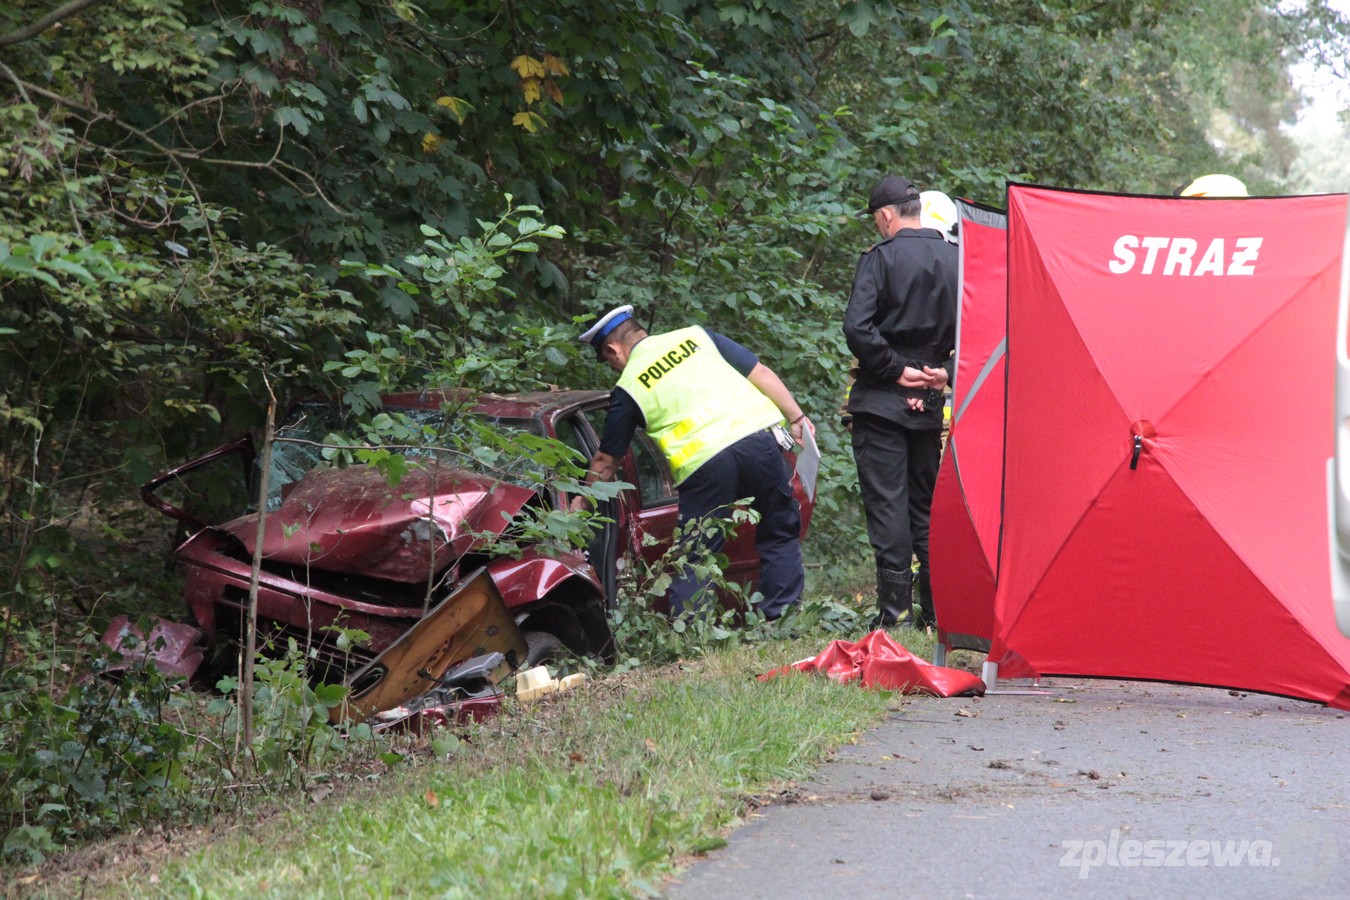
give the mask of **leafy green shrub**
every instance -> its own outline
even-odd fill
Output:
[[[716,534],[728,539],[739,526],[757,521],[758,515],[748,508],[748,501],[739,501],[726,518],[710,516],[689,522],[674,532],[671,546],[655,564],[637,567],[620,588],[618,601],[611,613],[611,624],[615,642],[618,672],[630,670],[646,665],[659,665],[706,654],[714,650],[772,639],[792,639],[815,633],[827,635],[856,635],[861,632],[867,612],[855,606],[828,598],[804,600],[778,620],[769,621],[754,606],[761,596],[723,577],[727,558],[721,554],[693,554],[690,549]],[[680,572],[687,572],[708,585],[681,614],[672,617],[653,609],[654,601],[664,595]],[[649,545],[656,540],[648,534]]]
[[[306,658],[295,639],[290,637],[284,654],[276,659],[260,653],[255,668],[256,685],[253,695],[255,732],[251,764],[258,774],[303,785],[310,766],[326,761],[344,750],[345,743],[340,733],[330,724],[329,711],[342,703],[348,692],[348,686],[332,684],[311,684],[306,671]],[[208,707],[208,713],[218,719],[222,747],[230,746],[239,732],[238,677],[228,675],[216,684],[224,696],[216,698]],[[227,778],[234,778],[243,767],[237,758],[230,756],[222,760],[222,771]],[[369,728],[363,728],[359,735],[369,737]]]
[[[78,835],[95,836],[141,821],[150,821],[193,801],[183,764],[193,742],[180,727],[175,708],[179,703],[170,681],[151,666],[134,666],[113,677],[102,677],[109,665],[122,659],[113,651],[94,657],[90,676],[73,679],[70,655],[44,649],[38,632],[21,630],[14,635],[19,655],[0,680],[0,824],[7,833],[2,856],[38,862],[58,845]]]
[[[730,538],[738,524],[757,521],[758,515],[748,508],[748,501],[738,501],[727,517],[709,515],[686,523],[674,531],[669,549],[654,563],[625,570],[611,618],[619,671],[633,670],[645,664],[661,664],[705,653],[713,648],[729,646],[742,641],[741,622],[750,627],[763,620],[742,585],[728,582],[723,575],[727,557],[719,553],[694,552],[694,548],[714,537]],[[681,573],[706,583],[706,587],[693,597],[685,610],[672,618],[651,608]],[[657,542],[650,533],[643,538],[649,547]]]
[[[617,606],[610,612],[619,672],[647,665],[658,665],[702,655],[715,650],[787,635],[799,626],[790,623],[808,620],[799,610],[773,623],[754,607],[761,595],[725,578],[726,556],[693,550],[714,537],[730,538],[738,527],[756,522],[759,516],[748,507],[748,501],[738,501],[726,517],[706,516],[676,528],[669,549],[651,566],[638,565],[620,588]],[[707,584],[680,615],[669,616],[652,608],[682,573]],[[843,606],[827,614],[812,605],[811,623],[833,622],[848,612]],[[656,543],[653,535],[646,536],[649,545]]]
[[[254,751],[244,758],[237,740],[239,711],[234,676],[221,679],[222,695],[206,706],[206,719],[194,713],[191,695],[179,694],[173,681],[148,664],[138,664],[118,673],[108,668],[125,661],[120,653],[99,647],[92,657],[45,648],[43,633],[25,626],[14,630],[11,663],[0,678],[0,830],[6,834],[0,853],[4,859],[33,864],[72,841],[99,837],[140,823],[168,821],[217,809],[226,796],[239,803],[239,791],[221,792],[248,770],[253,791],[307,784],[322,766],[352,751],[353,740],[375,741],[367,725],[341,733],[329,723],[329,710],[341,703],[348,689],[341,685],[311,685],[305,674],[305,656],[291,640],[281,658],[260,657],[256,669]],[[94,634],[85,634],[83,644],[97,643]]]
[[[770,623],[770,636],[776,639],[791,639],[817,634],[855,637],[862,633],[870,612],[859,607],[829,598],[805,599],[776,622]]]

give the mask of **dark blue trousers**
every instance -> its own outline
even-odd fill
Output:
[[[760,562],[760,591],[764,597],[757,607],[767,616],[775,619],[800,600],[804,587],[804,571],[799,540],[801,524],[799,505],[792,493],[788,464],[774,437],[767,431],[758,431],[722,450],[688,477],[679,487],[679,524],[713,513],[725,514],[726,508],[737,499],[752,498],[751,507],[761,516],[756,530],[756,547]],[[670,586],[669,601],[672,614],[680,613],[695,594],[707,587],[707,579],[698,579],[689,568]],[[696,562],[703,553],[720,552],[723,541],[715,536],[685,550]]]

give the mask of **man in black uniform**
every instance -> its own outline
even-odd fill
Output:
[[[887,176],[871,190],[867,211],[883,239],[860,257],[843,327],[849,348],[858,359],[858,377],[849,395],[848,411],[853,416],[852,441],[869,534],[877,565],[878,613],[871,627],[890,627],[912,609],[911,565],[917,555],[919,608],[914,624],[921,629],[935,623],[928,566],[928,535],[931,504],[939,467],[944,388],[952,382],[957,311],[958,251],[938,230],[920,227],[921,194],[905,177]]]

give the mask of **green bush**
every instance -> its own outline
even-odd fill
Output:
[[[674,532],[671,546],[654,565],[636,567],[620,587],[618,603],[611,613],[618,672],[646,665],[659,665],[703,655],[709,652],[770,639],[788,639],[816,631],[838,634],[856,634],[862,624],[864,612],[829,599],[807,599],[776,621],[768,621],[754,606],[761,596],[725,579],[726,556],[719,554],[692,554],[690,548],[717,534],[729,539],[736,528],[759,520],[746,501],[739,501],[725,518],[710,516],[689,522]],[[674,579],[684,570],[709,584],[679,616],[670,617],[653,610],[653,603],[666,593]]]
[[[86,632],[76,645],[97,648],[92,652],[73,653],[44,646],[45,634],[31,628],[17,628],[11,637],[16,650],[0,681],[0,828],[6,835],[0,854],[7,862],[38,863],[55,850],[74,841],[98,838],[142,823],[166,823],[244,803],[248,794],[305,786],[358,746],[379,752],[383,746],[365,725],[341,733],[329,723],[329,710],[341,703],[348,689],[341,685],[311,684],[305,674],[306,660],[292,640],[279,658],[258,657],[254,698],[255,743],[250,755],[238,744],[237,678],[221,679],[222,694],[203,707],[150,664],[140,663],[119,672],[108,669],[124,661],[121,654],[98,645],[94,634]],[[245,771],[249,788],[240,791]]]
[[[13,635],[20,657],[4,673],[0,688],[0,822],[7,833],[2,852],[5,857],[37,862],[57,846],[77,836],[97,836],[141,821],[154,821],[193,801],[183,763],[193,743],[182,729],[175,708],[180,704],[170,681],[151,666],[135,666],[114,675],[105,675],[109,665],[122,659],[112,650],[95,656],[83,677],[73,677],[72,656],[43,646],[41,633],[22,629]]]
[[[252,766],[259,774],[277,780],[303,785],[312,766],[328,761],[346,747],[342,737],[330,724],[329,711],[342,703],[349,691],[345,685],[311,684],[306,672],[306,657],[292,637],[280,659],[260,654],[255,667],[256,686],[253,695],[255,729]],[[207,712],[218,720],[222,746],[227,746],[239,732],[238,678],[228,675],[216,685],[223,694],[210,704]],[[234,778],[243,767],[237,758],[222,759],[222,771],[227,778]],[[361,728],[360,736],[370,737],[369,728]]]

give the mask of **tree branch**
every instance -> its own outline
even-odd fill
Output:
[[[137,137],[145,143],[158,150],[179,173],[203,214],[203,219],[208,241],[212,248],[215,264],[219,265],[220,257],[215,248],[214,232],[204,214],[206,204],[198,189],[196,184],[182,163],[177,152],[161,144],[148,134],[111,115],[92,110],[61,95],[41,88],[29,83],[22,83],[29,92],[91,117],[85,124],[90,124],[95,121],[106,121]],[[87,136],[83,141],[88,142]]]
[[[28,40],[50,27],[54,24],[102,1],[103,0],[71,0],[29,26],[0,36],[0,47],[6,46]]]
[[[58,173],[63,185],[66,189],[67,205],[71,213],[74,233],[83,239],[84,235],[78,214],[75,208],[68,182],[64,170],[58,167]],[[23,81],[4,62],[0,60],[0,69],[9,80],[13,82],[25,104],[33,105]],[[40,117],[36,117],[36,122],[40,128],[50,128]]]
[[[185,162],[216,166],[265,170],[308,196],[317,196],[338,216],[352,215],[329,199],[313,175],[279,159],[281,143],[284,139],[284,129],[278,137],[278,145],[270,159],[262,162],[207,157],[203,152],[196,150],[181,150],[170,147],[158,141],[146,131],[132,125],[113,115],[91,109],[71,99],[33,84],[22,81],[4,66],[5,73],[23,90],[63,106],[89,118],[83,120],[88,124],[98,121],[106,122],[133,136],[159,153],[180,174],[200,209],[205,210],[206,204],[194,181],[186,169]],[[294,179],[299,178],[312,186],[313,194],[308,194]],[[207,235],[214,252],[214,231],[208,221],[206,225]],[[219,264],[219,254],[215,253],[216,263]],[[176,113],[164,121],[177,117]]]

